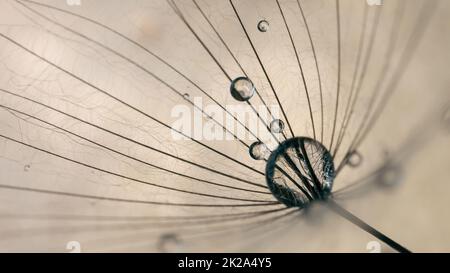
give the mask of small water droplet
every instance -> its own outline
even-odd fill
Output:
[[[259,31],[262,32],[267,32],[269,28],[269,23],[265,20],[261,20],[258,24],[257,26]]]
[[[254,85],[253,84],[248,78],[244,77],[239,77],[235,79],[234,79],[231,84],[230,90],[233,97],[234,98],[239,101],[247,101],[254,95],[255,91]]]
[[[27,172],[28,172],[31,167],[31,166],[32,165],[28,164],[24,166],[24,171]]]
[[[249,148],[249,152],[251,157],[256,160],[262,160],[269,156],[270,155],[270,151],[266,145],[264,143],[257,141],[258,142],[254,142]]]
[[[346,163],[351,167],[358,167],[362,162],[363,158],[361,154],[357,151],[353,151],[348,154],[347,155]]]
[[[276,119],[271,122],[269,128],[270,126],[270,131],[273,133],[281,133],[284,129],[284,123],[283,121],[279,119]]]
[[[382,186],[389,187],[393,187],[397,185],[401,184],[403,176],[402,168],[396,164],[392,165],[393,164],[388,164],[382,168],[378,176],[376,181]]]
[[[176,253],[181,251],[182,243],[182,242],[177,235],[178,234],[172,233],[167,233],[162,235],[159,239],[158,244],[157,246],[160,252],[167,253]]]
[[[190,99],[190,95],[187,93],[185,93],[184,95],[183,93],[183,97],[185,100],[189,100]]]

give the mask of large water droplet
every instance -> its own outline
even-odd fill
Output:
[[[331,192],[332,187],[335,175],[333,160],[328,150],[320,143],[312,139],[304,137],[296,137],[284,141],[271,154],[266,165],[266,181],[273,195],[281,202],[290,207],[296,207],[305,208],[315,200],[325,200]]]
[[[256,160],[262,160],[269,156],[270,155],[270,151],[266,145],[264,143],[257,141],[258,142],[254,142],[249,148],[249,152],[251,157]]]
[[[265,32],[269,30],[269,23],[265,20],[261,20],[258,24],[257,26],[259,31],[261,32]]]
[[[244,77],[239,77],[235,79],[234,79],[231,84],[230,90],[233,97],[234,98],[239,101],[247,101],[254,95],[255,91],[254,85],[253,84],[248,78]]]
[[[283,121],[279,119],[276,119],[271,122],[269,128],[270,126],[270,131],[273,133],[281,133],[284,129],[284,123]]]

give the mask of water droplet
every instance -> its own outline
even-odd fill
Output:
[[[174,253],[181,252],[182,248],[182,242],[177,235],[178,234],[172,233],[167,233],[160,236],[157,246],[159,251],[165,253]]]
[[[262,32],[267,32],[269,28],[269,23],[265,20],[261,20],[258,24],[257,26],[259,31]]]
[[[190,95],[187,93],[185,93],[184,95],[183,93],[183,97],[185,100],[189,100],[190,99]]]
[[[253,84],[248,78],[244,77],[239,77],[235,79],[234,79],[231,84],[230,90],[233,97],[234,98],[239,101],[247,101],[254,95],[255,91],[254,85]]]
[[[270,151],[266,145],[264,143],[257,141],[258,142],[254,142],[249,148],[249,152],[251,157],[256,160],[262,160],[269,156],[270,152]]]
[[[24,166],[24,171],[27,172],[28,172],[31,167],[31,166],[32,165],[28,164]]]
[[[362,162],[363,158],[361,154],[357,151],[353,151],[349,153],[348,152],[346,162],[349,166],[355,168],[353,167],[358,167]]]
[[[266,181],[273,195],[281,202],[290,207],[294,207],[307,208],[314,200],[325,200],[331,192],[335,175],[333,160],[328,150],[320,143],[312,139],[305,137],[296,137],[284,141],[271,154],[266,165]]]
[[[273,133],[281,133],[284,129],[284,123],[283,121],[279,119],[276,119],[271,122],[269,128],[270,126],[270,131]]]
[[[386,164],[380,171],[378,176],[377,177],[376,182],[378,182],[381,186],[390,187],[396,186],[402,182],[403,175],[402,168],[399,166],[395,164]]]

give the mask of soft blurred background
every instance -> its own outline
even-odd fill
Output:
[[[201,96],[204,104],[238,105],[229,92],[230,81],[220,67],[233,79],[246,73],[261,94],[250,99],[254,107],[278,105],[273,86],[296,136],[317,137],[334,154],[336,168],[353,148],[357,150],[353,166],[345,165],[336,177],[333,190],[336,202],[414,252],[450,252],[449,150],[450,64],[450,0],[392,0],[376,1],[354,0],[234,0],[232,6],[228,0],[176,0],[175,4],[189,25],[185,24],[166,0],[46,0],[28,1],[0,0],[0,7],[0,248],[1,252],[210,252],[347,252],[394,251],[319,203],[304,212],[285,208],[265,188],[264,161],[255,161],[249,156],[248,149],[237,140],[174,140],[171,130],[155,120],[171,125],[176,119],[172,114],[174,107],[185,105],[193,109],[188,100]],[[263,19],[269,23],[268,32],[260,32],[256,26]],[[354,146],[361,124],[369,130]],[[314,124],[313,128],[302,73],[306,82]],[[189,179],[174,172],[204,180]],[[208,167],[200,168],[185,161]]]

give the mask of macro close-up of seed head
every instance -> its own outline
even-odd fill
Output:
[[[450,1],[445,0],[114,0],[0,0],[0,225],[0,252],[160,252],[164,253],[217,252],[450,252],[450,219],[444,211],[450,206],[449,133],[450,80],[448,76],[450,59]]]

